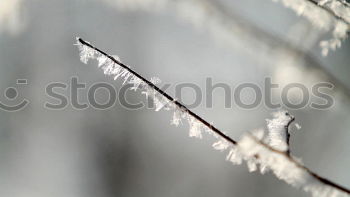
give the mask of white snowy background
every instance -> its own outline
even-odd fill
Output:
[[[0,0],[0,91],[5,92],[6,88],[15,85],[17,79],[28,79],[28,86],[18,86],[19,99],[26,98],[32,102],[22,111],[12,113],[0,111],[0,195],[15,197],[61,197],[158,196],[248,197],[253,196],[310,196],[279,180],[270,174],[249,173],[245,165],[235,166],[225,160],[226,155],[216,151],[211,146],[213,139],[207,138],[200,140],[189,138],[187,126],[175,127],[170,125],[171,113],[148,110],[129,111],[119,105],[107,110],[86,109],[77,111],[70,106],[62,110],[51,111],[44,108],[44,103],[51,100],[45,93],[45,87],[53,81],[68,83],[74,75],[89,86],[97,82],[111,82],[120,90],[121,83],[104,76],[94,63],[85,66],[79,60],[78,51],[74,45],[76,36],[80,36],[112,54],[118,54],[122,60],[147,78],[157,76],[165,83],[194,83],[205,89],[205,78],[212,77],[214,83],[224,82],[233,86],[246,82],[252,82],[263,86],[264,77],[270,77],[281,84],[296,81],[308,86],[315,81],[326,81],[318,72],[308,70],[312,65],[299,63],[297,58],[277,47],[271,49],[236,29],[229,37],[217,23],[200,18],[200,11],[186,6],[179,11],[176,7],[147,6],[151,0],[141,1],[142,7],[120,7],[120,1],[106,0],[102,1],[92,0]],[[300,110],[289,110],[303,128],[299,130],[292,126],[291,152],[302,159],[305,165],[319,174],[350,188],[350,144],[349,92],[337,89],[332,91],[336,104],[329,110],[316,110],[308,107]],[[325,33],[317,29],[305,18],[296,16],[295,12],[269,0],[225,1],[207,1],[221,4],[223,8],[233,15],[244,19],[243,24],[247,22],[283,39],[308,52],[319,61],[321,65],[346,87],[350,87],[349,41],[344,41],[341,48],[329,52],[327,57],[322,56],[319,41],[329,39],[331,33]],[[245,132],[266,126],[265,118],[271,118],[271,113],[275,111],[262,105],[252,110],[241,109],[236,106],[226,110],[223,101],[223,91],[214,90],[214,108],[206,108],[204,102],[193,110],[237,140]],[[183,103],[191,102],[195,96],[189,91],[184,94]],[[133,101],[143,100],[141,95],[131,93],[127,96]],[[81,91],[81,101],[86,101],[86,91]],[[99,97],[102,102],[107,95],[101,92]],[[174,89],[169,89],[169,93],[174,95]],[[69,96],[69,90],[61,92]],[[251,94],[247,93],[248,101]]]

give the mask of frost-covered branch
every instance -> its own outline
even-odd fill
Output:
[[[142,94],[152,98],[156,107],[156,111],[163,109],[173,111],[173,117],[171,123],[177,126],[185,119],[189,125],[189,136],[192,137],[202,138],[204,131],[215,137],[218,141],[213,144],[214,149],[221,151],[228,151],[227,160],[235,164],[241,164],[244,159],[247,163],[249,171],[256,171],[259,167],[262,174],[270,170],[280,179],[296,187],[311,193],[315,197],[334,197],[347,196],[350,194],[350,190],[326,179],[309,170],[291,156],[284,150],[274,148],[271,144],[267,144],[268,140],[276,141],[280,136],[270,134],[269,138],[264,137],[263,129],[251,134],[246,134],[237,142],[187,108],[182,104],[160,89],[155,84],[156,80],[147,80],[128,66],[122,63],[118,57],[109,55],[80,38],[77,38],[77,45],[80,51],[80,58],[82,62],[86,64],[90,59],[94,59],[98,61],[98,66],[101,67],[106,75],[114,76],[114,79],[121,78],[126,82],[133,85],[133,90],[140,90]],[[282,135],[282,130],[288,133],[288,127],[295,118],[286,113],[276,113],[274,119],[270,121],[270,127],[271,133],[278,132]],[[288,140],[286,136],[285,140]]]
[[[163,108],[167,110],[174,109],[172,124],[178,126],[183,118],[188,121],[190,128],[190,137],[196,137],[201,138],[203,129],[209,132],[214,132],[210,133],[217,137],[221,137],[232,144],[236,144],[236,141],[235,141],[215,127],[190,110],[185,106],[160,89],[152,82],[146,79],[134,71],[128,66],[122,63],[117,56],[111,56],[97,48],[93,46],[89,43],[80,38],[77,38],[77,44],[80,50],[81,54],[81,61],[86,64],[89,59],[97,59],[99,67],[103,69],[105,74],[114,76],[115,80],[120,77],[124,79],[124,83],[129,83],[133,85],[135,90],[139,89],[147,96],[152,97],[156,107],[156,112]]]
[[[321,177],[304,166],[296,159],[283,151],[277,150],[263,142],[263,131],[258,133],[248,134],[244,135],[238,143],[238,148],[243,159],[254,163],[255,166],[260,165],[260,173],[264,173],[270,169],[276,176],[276,177],[297,188],[300,188],[309,193],[314,197],[344,197],[350,195],[350,191],[347,189],[326,179]]]
[[[333,38],[319,42],[322,49],[322,53],[325,57],[328,54],[330,49],[335,50],[341,46],[341,42],[346,39],[350,30],[350,9],[345,1],[333,0],[272,0],[282,2],[285,6],[295,11],[299,15],[301,15],[308,19],[310,22],[320,29],[327,30],[325,31],[332,30]]]
[[[350,99],[350,92],[349,88],[331,73],[312,55],[308,51],[297,45],[291,42],[274,35],[270,32],[264,30],[243,18],[233,10],[229,9],[218,1],[202,0],[112,0],[103,0],[103,2],[122,10],[146,10],[152,12],[158,11],[175,12],[176,17],[185,21],[202,30],[207,31],[218,43],[232,48],[237,52],[243,52],[249,55],[253,55],[258,62],[271,67],[276,70],[285,64],[286,59],[293,60],[288,63],[307,76],[311,76],[319,80],[326,80],[335,85],[336,91],[344,93],[347,99]],[[270,58],[272,53],[275,58]],[[307,78],[300,77],[306,80],[311,78]],[[276,62],[279,60],[283,62]]]

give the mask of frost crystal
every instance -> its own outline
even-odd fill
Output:
[[[215,150],[223,151],[227,149],[230,145],[226,140],[222,138],[221,140],[220,138],[220,140],[216,142],[212,145]]]
[[[172,120],[171,119],[171,124],[177,126],[181,123],[182,123],[182,118],[184,115],[184,113],[182,109],[179,109],[179,107],[176,107],[176,110],[174,110]]]
[[[198,121],[198,120],[193,117],[189,117],[188,120],[189,125],[190,129],[189,134],[190,137],[202,138],[202,130],[201,132],[202,127],[202,123]]]
[[[95,50],[94,50],[89,47],[85,45],[83,45],[78,42],[76,45],[77,45],[80,51],[80,60],[85,64],[87,64],[89,60],[95,58],[96,53]]]
[[[243,158],[241,154],[237,148],[236,146],[235,146],[231,148],[226,158],[226,160],[232,162],[234,164],[238,165],[242,164],[242,162]]]

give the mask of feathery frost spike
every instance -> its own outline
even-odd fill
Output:
[[[77,36],[76,40],[77,38],[77,43],[76,45],[78,46],[80,53],[80,58],[81,62],[84,62],[82,63],[87,64],[89,60],[95,58],[96,52],[96,51],[87,46],[80,44],[78,41],[79,38]]]
[[[97,59],[98,63],[98,67],[100,67],[105,64],[108,59],[106,56],[99,56]]]

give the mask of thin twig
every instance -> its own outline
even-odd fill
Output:
[[[214,132],[226,140],[234,145],[237,145],[237,142],[230,137],[226,135],[221,131],[211,124],[206,121],[196,114],[190,110],[185,106],[179,102],[177,101],[165,92],[163,91],[154,84],[146,79],[136,72],[121,62],[117,60],[113,57],[80,38],[78,38],[78,41],[83,45],[87,46],[96,51],[107,57],[112,61],[125,69],[140,79],[145,83],[162,95],[171,101],[173,101],[175,105],[187,112],[188,114],[200,122],[205,125]],[[350,194],[350,190],[344,187],[329,180],[318,175],[294,160],[292,157],[284,152],[274,149],[254,137],[253,137],[258,143],[264,146],[270,150],[276,153],[286,156],[290,161],[294,163],[299,167],[305,169],[312,176],[317,179],[321,182],[327,185],[338,189],[348,194]]]

